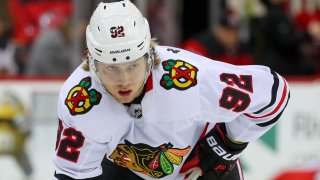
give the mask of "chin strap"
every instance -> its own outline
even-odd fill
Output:
[[[147,62],[149,66],[149,68],[148,68],[146,73],[145,76],[144,80],[143,85],[139,90],[137,94],[140,94],[141,92],[144,88],[147,80],[150,74],[152,69],[153,69],[154,63],[155,53],[155,49],[152,47],[151,47],[148,52],[147,55],[149,57],[145,57],[148,58],[147,61]]]

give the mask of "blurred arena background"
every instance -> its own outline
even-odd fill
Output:
[[[250,144],[241,158],[245,180],[320,180],[320,110],[320,77],[320,0],[314,0],[187,0],[133,0],[149,21],[152,33],[159,40],[160,44],[185,48],[220,61],[243,65],[248,64],[260,64],[270,66],[288,79],[291,89],[291,100],[279,123],[269,132],[257,141]],[[92,11],[101,0],[1,0],[0,6],[0,180],[37,180],[52,179],[54,173],[51,158],[54,151],[58,119],[56,113],[57,96],[61,85],[75,67],[81,63],[81,52],[85,49],[84,34],[86,26]],[[277,3],[277,9],[270,9],[270,2]]]

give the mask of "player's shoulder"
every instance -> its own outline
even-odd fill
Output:
[[[162,66],[169,68],[170,66],[174,64],[182,66],[185,66],[184,69],[192,69],[197,72],[197,77],[202,83],[199,84],[206,86],[208,80],[216,84],[214,85],[219,85],[219,83],[215,83],[216,81],[220,82],[224,80],[221,79],[231,77],[231,80],[237,77],[241,80],[241,77],[252,77],[256,81],[255,84],[259,84],[264,82],[266,80],[273,79],[276,73],[272,71],[269,67],[258,65],[246,65],[238,66],[205,57],[180,48],[167,46],[160,46],[155,49],[161,60]],[[194,72],[189,70],[188,72]],[[166,65],[169,63],[169,66]]]
[[[232,69],[230,65],[204,57],[180,48],[168,46],[156,46],[156,52],[160,60],[160,65],[155,68],[152,73],[154,81],[154,90],[157,93],[156,100],[162,107],[163,112],[168,112],[158,115],[161,116],[166,114],[169,115],[173,114],[181,118],[197,114],[201,114],[201,108],[203,108],[203,101],[208,102],[208,97],[212,99],[209,110],[216,110],[217,106],[213,101],[220,95],[221,91],[217,90],[220,82],[219,71],[224,72],[224,69]],[[173,106],[162,106],[165,104],[170,104]],[[175,113],[170,113],[173,109]]]
[[[62,86],[59,93],[58,104],[58,110],[59,116],[62,114],[67,114],[72,116],[76,116],[76,115],[88,113],[93,107],[99,104],[102,97],[102,91],[101,89],[94,80],[90,72],[85,70],[82,68],[83,64],[79,65],[73,73],[69,76]],[[73,118],[65,118],[66,124],[69,120]],[[94,98],[90,102],[90,97]],[[68,124],[71,125],[73,124]]]
[[[156,51],[161,60],[161,62],[164,61],[172,59],[172,60],[176,60],[178,59],[183,61],[189,64],[193,64],[195,66],[203,72],[208,68],[210,68],[210,70],[215,69],[220,69],[222,70],[226,68],[237,68],[236,66],[229,64],[213,59],[208,58],[206,57],[187,50],[176,47],[168,46],[156,46]]]
[[[253,112],[258,110],[263,105],[267,106],[273,102],[276,96],[283,96],[284,98],[286,93],[281,93],[284,88],[283,92],[287,91],[288,87],[286,82],[280,75],[273,71],[269,67],[258,65],[248,65],[238,66],[207,58],[179,48],[165,46],[156,49],[160,56],[162,65],[161,68],[168,73],[163,73],[161,81],[164,87],[168,89],[175,87],[184,87],[188,83],[190,84],[186,87],[193,85],[197,92],[191,94],[194,98],[199,100],[200,105],[194,107],[201,107],[201,111],[206,113],[205,117],[210,117],[210,114],[214,114],[222,120],[224,116],[227,119],[240,113]]]
[[[106,118],[100,118],[103,117],[108,117],[105,115],[109,113],[109,117],[113,117],[112,109],[107,107],[113,107],[116,112],[119,108],[120,109],[107,93],[104,92],[100,86],[95,80],[89,71],[85,71],[80,65],[69,77],[65,82],[61,88],[59,95],[58,102],[58,113],[59,119],[69,126],[74,128],[80,131],[87,136],[99,142],[105,142],[112,135],[105,133],[110,131],[105,131],[101,130],[101,126],[105,127],[109,127]]]
[[[182,50],[178,48],[166,46],[156,46],[156,52],[160,60],[160,64],[153,69],[152,74],[153,83],[153,87],[152,91],[148,92],[145,97],[143,102],[152,102],[158,102],[153,104],[153,108],[147,108],[150,109],[150,115],[160,117],[164,119],[181,119],[188,118],[199,115],[199,111],[200,106],[199,99],[199,85],[198,68],[195,64],[190,63],[186,56],[182,55]]]
[[[204,60],[202,61],[211,60],[205,57],[189,51],[187,50],[176,47],[170,46],[157,46],[156,49],[157,54],[160,56],[160,59],[172,59],[177,58],[184,59],[188,61],[193,61]]]
[[[75,70],[67,79],[62,86],[59,93],[59,97],[61,98],[70,97],[68,98],[74,97],[77,95],[85,95],[86,93],[90,93],[99,97],[101,96],[102,89],[101,88],[95,81],[90,72],[86,70],[84,70],[83,65],[84,64],[80,64]]]

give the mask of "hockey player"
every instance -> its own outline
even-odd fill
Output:
[[[289,99],[289,88],[285,79],[267,67],[259,66],[236,66],[212,60],[178,48],[157,45],[151,37],[148,22],[129,0],[110,3],[100,3],[92,15],[86,31],[87,50],[82,64],[74,71],[61,88],[58,103],[59,126],[55,153],[53,159],[55,167],[55,177],[60,180],[81,179],[101,179],[105,180],[116,179],[158,179],[181,180],[187,178],[189,173],[195,174],[194,168],[201,169],[199,179],[243,179],[238,158],[249,143],[257,139],[266,132],[276,123],[286,106]]]

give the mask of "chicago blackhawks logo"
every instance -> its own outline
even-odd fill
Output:
[[[133,144],[126,140],[125,139],[125,144],[119,144],[114,151],[109,157],[114,160],[117,165],[128,168],[137,172],[139,172],[154,178],[162,178],[166,176],[171,174],[175,170],[173,165],[179,165],[183,162],[183,158],[190,150],[190,146],[183,149],[171,148],[174,146],[170,143],[163,144],[157,147],[152,147],[148,145],[140,143],[138,144]]]
[[[169,71],[169,73],[164,74],[161,79],[160,81],[160,85],[166,89],[168,90],[172,88],[175,88],[181,90],[185,90],[196,85],[197,84],[197,80],[196,78],[198,69],[194,66],[188,63],[181,60],[170,60],[172,59],[162,62],[163,69],[166,71]]]
[[[86,77],[81,80],[79,84],[73,87],[69,92],[67,97],[65,101],[65,105],[67,106],[69,110],[72,115],[84,114],[90,110],[93,106],[99,104],[99,103],[101,99],[101,93],[97,91],[94,89],[88,90],[91,85],[91,79],[90,77]]]

